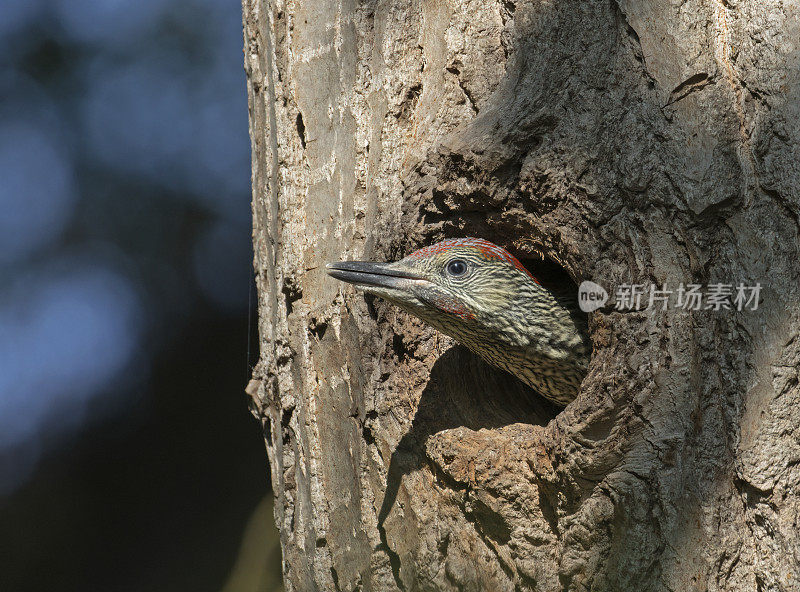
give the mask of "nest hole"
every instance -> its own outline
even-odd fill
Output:
[[[430,427],[425,431],[434,432],[462,425],[471,429],[492,428],[518,423],[545,425],[554,418],[562,409],[542,397],[533,389],[512,375],[490,365],[463,346],[454,346],[442,355],[433,366],[429,383],[421,399],[417,417]],[[520,258],[520,262],[539,280],[540,284],[551,291],[577,295],[577,286],[565,269],[552,260],[535,258]],[[586,315],[576,310],[580,323],[587,323]]]
[[[421,398],[418,416],[427,417],[433,422],[439,424],[431,432],[462,426],[475,430],[497,428],[517,423],[545,425],[557,415],[561,408],[551,403],[539,395],[531,388],[512,375],[487,363],[463,346],[456,345],[443,354],[435,364],[431,372],[431,379]]]

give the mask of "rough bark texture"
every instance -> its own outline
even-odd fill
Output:
[[[259,292],[261,358],[252,393],[265,429],[288,591],[476,590],[790,591],[800,589],[800,419],[798,290],[800,286],[800,8],[791,0],[306,0],[245,0],[245,51],[252,135],[256,266]],[[591,278],[612,292],[621,283],[762,283],[762,302],[757,311],[601,310],[590,315],[594,360],[578,398],[562,412],[541,403],[528,389],[389,304],[370,300],[325,275],[324,263],[344,259],[391,260],[444,237],[479,235],[530,258],[535,252],[561,264],[576,282]]]

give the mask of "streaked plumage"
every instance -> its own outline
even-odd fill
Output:
[[[509,372],[528,384],[544,397],[560,405],[566,405],[575,397],[588,365],[591,348],[586,332],[585,321],[578,309],[575,290],[546,288],[510,253],[489,241],[476,238],[446,240],[419,250],[394,263],[344,262],[327,265],[330,275],[398,305],[472,350],[491,364]]]

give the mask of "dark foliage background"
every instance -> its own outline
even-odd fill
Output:
[[[0,4],[0,533],[0,590],[272,590],[278,586],[279,554],[271,521],[267,467],[259,427],[249,414],[243,389],[257,352],[248,352],[250,293],[250,162],[239,3],[222,0],[13,0]]]

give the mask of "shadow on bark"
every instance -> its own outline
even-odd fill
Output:
[[[506,372],[493,368],[463,346],[457,345],[447,350],[433,365],[428,384],[422,394],[410,429],[402,438],[390,458],[386,488],[378,519],[381,527],[394,505],[403,476],[428,464],[424,447],[429,437],[442,431],[459,427],[465,427],[472,430],[491,429],[517,423],[545,426],[561,409],[539,396],[530,388]]]
[[[386,488],[378,516],[378,528],[383,550],[388,554],[396,584],[402,590],[406,589],[399,574],[400,558],[389,544],[384,524],[397,500],[403,477],[426,466],[453,488],[462,487],[436,468],[425,452],[428,438],[445,430],[462,427],[472,430],[493,429],[517,423],[544,426],[554,418],[561,409],[541,397],[532,389],[506,372],[493,368],[463,346],[455,345],[443,353],[433,365],[428,383],[422,394],[410,429],[402,438],[390,456]]]

